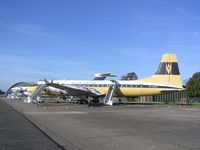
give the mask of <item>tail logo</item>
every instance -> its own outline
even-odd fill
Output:
[[[172,64],[170,63],[166,63],[166,68],[167,74],[170,74],[172,69]]]

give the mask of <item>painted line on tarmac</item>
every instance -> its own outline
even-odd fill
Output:
[[[200,109],[185,109],[183,110],[190,111],[200,111]]]
[[[65,111],[53,112],[47,111],[49,112],[24,112],[25,114],[32,115],[67,115],[78,114],[82,114],[85,115],[83,114],[88,114],[88,113],[80,111]]]

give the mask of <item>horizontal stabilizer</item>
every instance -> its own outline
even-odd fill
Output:
[[[94,74],[94,76],[93,80],[105,80],[106,77],[115,77],[117,76],[113,73],[97,73],[99,74]]]

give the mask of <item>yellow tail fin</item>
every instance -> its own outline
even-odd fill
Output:
[[[146,82],[150,82],[163,84],[170,85],[174,86],[178,88],[183,88],[180,74],[178,64],[178,62],[175,54],[164,54],[161,60],[160,65],[157,71],[154,75],[147,78],[141,80],[141,81]]]

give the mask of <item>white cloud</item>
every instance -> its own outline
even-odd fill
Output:
[[[12,54],[0,54],[0,72],[2,76],[6,76],[8,74],[13,74],[16,76],[26,76],[42,78],[45,77],[55,78],[66,77],[68,73],[69,74],[82,74],[91,70],[91,63],[83,61],[71,60],[59,60],[55,58],[51,59],[47,59],[43,60],[44,59],[39,59],[35,60],[35,58],[29,58],[21,56],[17,56]]]
[[[14,24],[12,25],[8,25],[8,26],[10,29],[11,30],[15,32],[17,32],[23,34],[34,36],[48,37],[53,38],[60,38],[61,36],[57,34],[53,33],[50,31],[49,30],[47,27],[41,26],[30,24]]]
[[[185,9],[181,8],[176,5],[174,5],[168,1],[162,0],[158,1],[164,4],[164,5],[175,11],[180,14],[193,19],[200,20],[200,16],[192,12]]]

